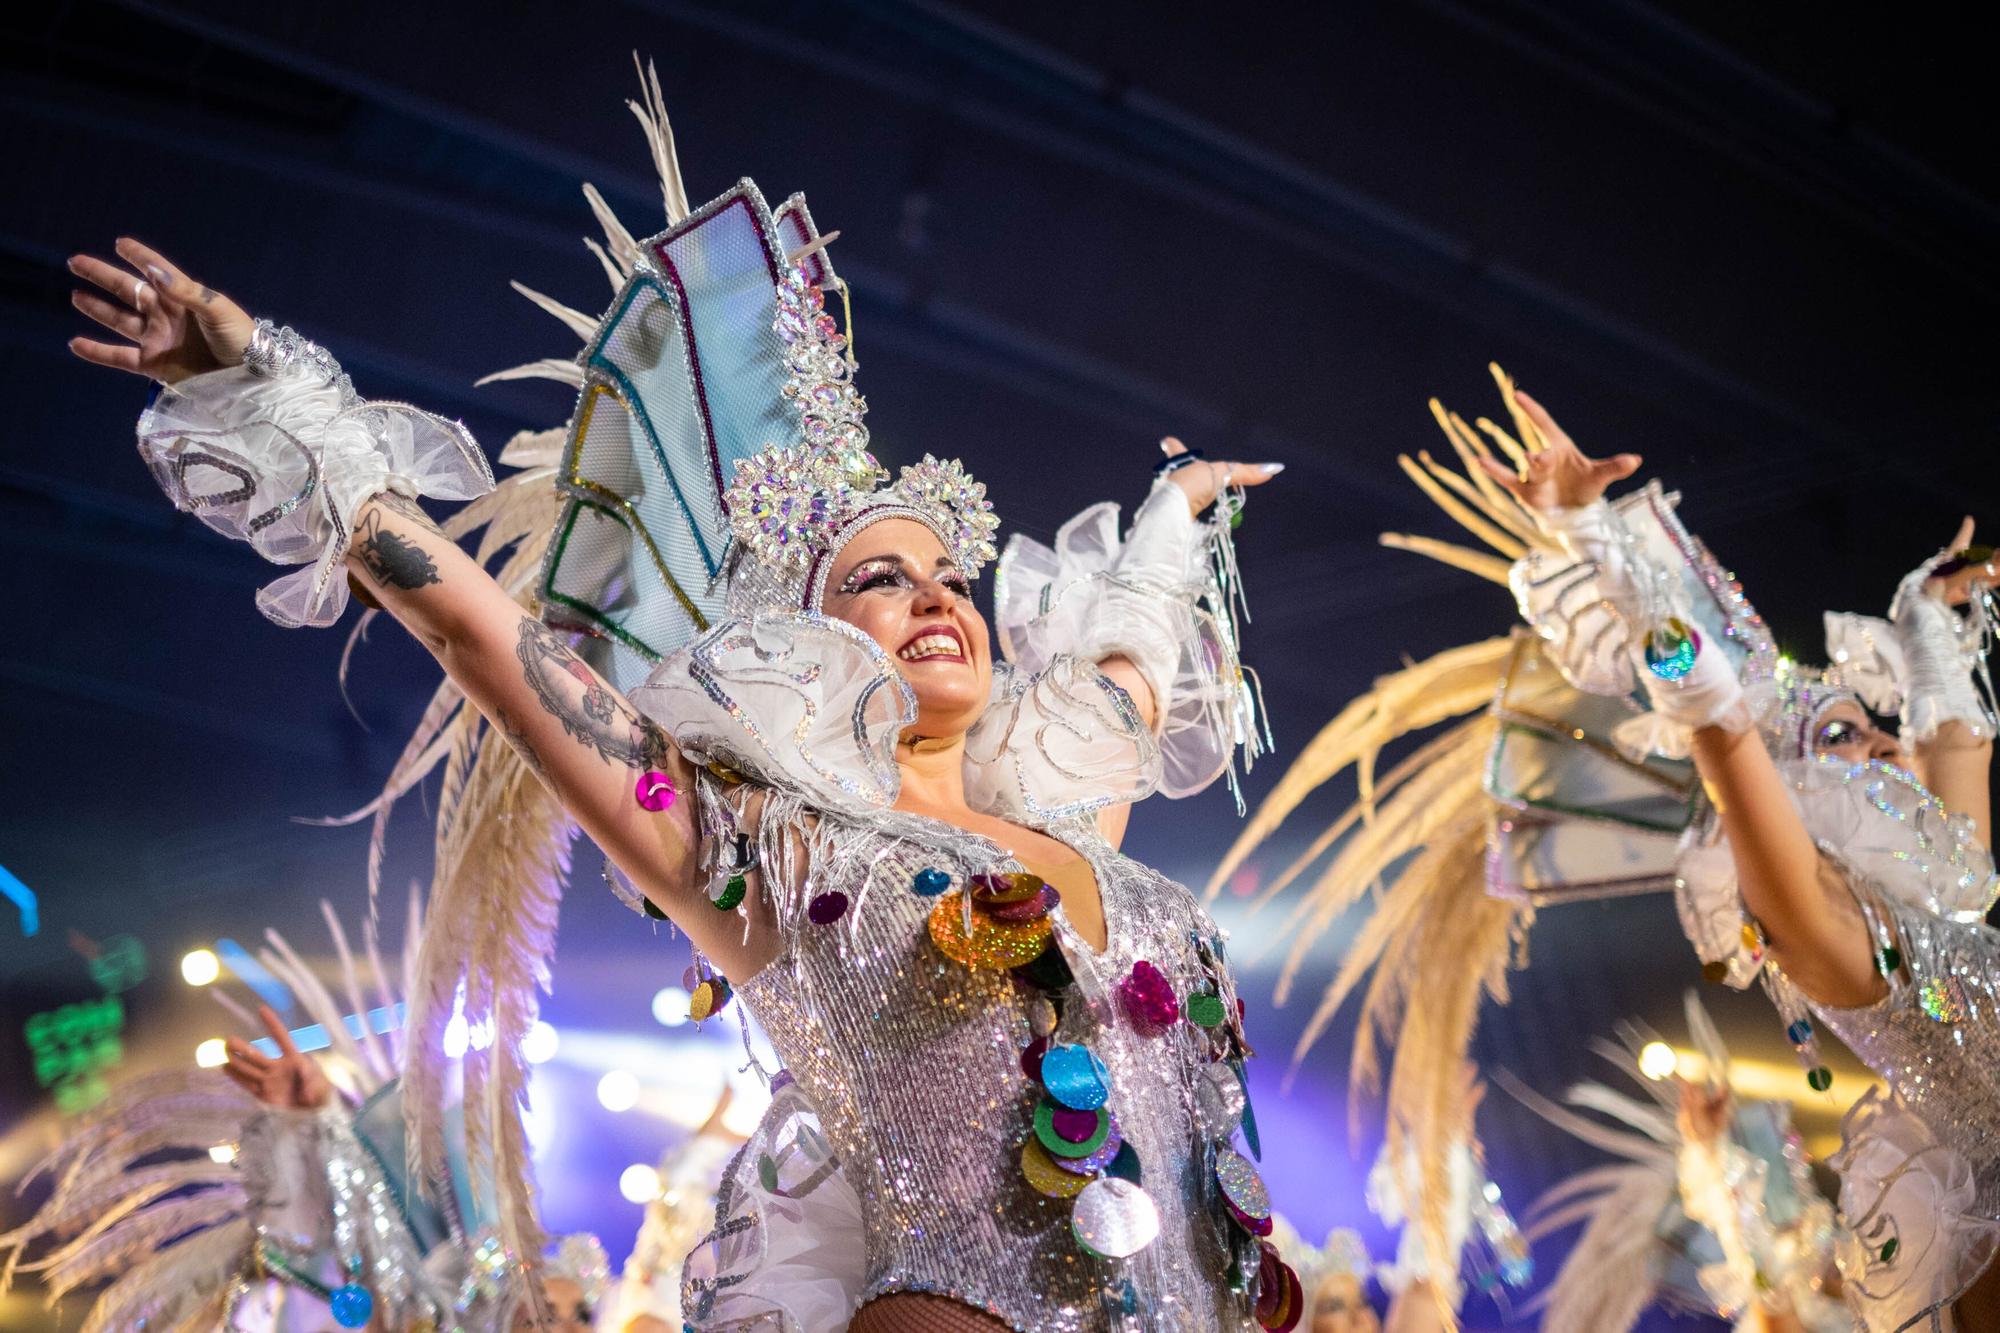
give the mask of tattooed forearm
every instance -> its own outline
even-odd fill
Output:
[[[664,767],[673,750],[665,735],[599,678],[556,631],[533,619],[522,619],[516,652],[528,681],[545,711],[560,722],[567,735],[589,746],[606,761],[632,768]]]
[[[415,500],[390,490],[384,490],[373,497],[375,504],[391,510],[433,532],[441,532],[438,526]]]
[[[410,590],[442,582],[435,563],[422,548],[383,526],[379,509],[371,509],[362,520],[351,549],[372,578],[381,586]]]
[[[549,774],[524,732],[504,710],[498,710],[494,716],[497,728],[505,740],[547,789],[554,790]]]

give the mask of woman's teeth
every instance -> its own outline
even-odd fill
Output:
[[[897,655],[903,660],[915,661],[938,656],[963,657],[959,641],[952,636],[940,634],[927,634],[904,646]]]

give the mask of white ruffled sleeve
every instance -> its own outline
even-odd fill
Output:
[[[995,614],[998,639],[1005,657],[1032,676],[1063,654],[1094,663],[1119,655],[1132,662],[1153,693],[1161,764],[1160,792],[1173,798],[1198,793],[1223,773],[1240,744],[1251,757],[1260,751],[1260,740],[1228,610],[1234,577],[1225,519],[1197,520],[1178,486],[1158,481],[1121,538],[1117,504],[1095,504],[1063,525],[1051,548],[1018,534],[1008,542],[996,571]]]
[[[1967,1158],[1935,1137],[1923,1120],[1895,1097],[1871,1087],[1843,1118],[1841,1150],[1828,1164],[1841,1175],[1837,1256],[1847,1302],[1868,1329],[1902,1329],[1955,1299],[1984,1271],[2000,1248],[2000,1222],[1977,1214],[1977,1180]]]
[[[993,701],[966,739],[966,796],[971,808],[1032,826],[1085,814],[1105,806],[1139,801],[1159,787],[1161,774],[1160,747],[1142,723],[1128,694],[1087,660],[1060,656],[1034,676],[1005,663],[995,663]]]
[[[750,620],[725,622],[664,660],[629,697],[694,763],[719,763],[758,783],[795,793],[816,809],[859,815],[893,805],[901,785],[894,752],[901,730],[916,721],[916,698],[886,652],[858,628],[816,613],[763,613]]]
[[[352,537],[353,516],[365,500],[384,491],[451,501],[473,499],[491,489],[494,479],[483,455],[464,426],[404,404],[359,400],[330,359],[294,361],[268,377],[241,365],[200,375],[163,388],[138,423],[138,449],[170,501],[225,536],[244,541],[273,564],[310,566],[265,586],[256,599],[265,616],[285,626],[325,626],[337,620],[349,598],[342,564]]]

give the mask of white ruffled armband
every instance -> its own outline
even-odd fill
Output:
[[[349,600],[342,565],[351,539],[354,514],[367,499],[385,491],[452,501],[475,498],[493,488],[492,470],[465,426],[400,403],[362,401],[329,354],[295,334],[260,321],[243,365],[198,375],[163,388],[138,422],[138,448],[172,503],[224,535],[245,542],[272,563],[309,566],[261,588],[256,599],[265,616],[286,627],[331,625]]]
[[[1184,492],[1164,479],[1156,483],[1121,540],[1116,503],[1095,504],[1063,525],[1052,548],[1016,534],[1007,545],[996,574],[996,620],[1003,653],[1025,672],[1039,673],[1061,654],[1096,663],[1118,655],[1132,662],[1153,693],[1163,772],[1160,790],[1170,797],[1199,792],[1225,769],[1239,744],[1251,758],[1262,750],[1230,613],[1234,572],[1225,513],[1204,521],[1190,513]]]
[[[1611,505],[1601,499],[1586,506],[1543,512],[1542,519],[1561,547],[1560,556],[1533,550],[1512,567],[1509,580],[1524,619],[1550,645],[1549,654],[1573,686],[1591,693],[1620,696],[1643,684],[1653,709],[1617,727],[1612,738],[1627,755],[1661,754],[1675,759],[1688,756],[1693,730],[1710,725],[1741,733],[1756,726],[1756,714],[1726,653],[1704,650],[1677,577],[1654,563]]]

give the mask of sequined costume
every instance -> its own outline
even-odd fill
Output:
[[[652,83],[644,121],[662,172],[668,229],[637,242],[600,207],[616,298],[598,321],[535,297],[586,339],[577,364],[532,367],[581,389],[552,468],[554,522],[530,536],[533,483],[517,475],[470,511],[492,523],[481,559],[517,540],[544,553],[531,576],[515,553],[501,582],[554,625],[592,636],[597,664],[697,768],[690,802],[711,906],[780,933],[779,957],[754,977],[728,979],[697,958],[696,1017],[739,1001],[763,1023],[854,1181],[867,1243],[860,1302],[887,1291],[946,1291],[1022,1330],[1292,1328],[1304,1307],[1298,1279],[1267,1243],[1269,1203],[1256,1172],[1240,1062],[1248,1052],[1218,933],[1184,890],[1110,850],[1093,829],[1097,810],[1154,792],[1195,792],[1260,746],[1250,688],[1236,656],[1231,495],[1198,521],[1179,488],[1162,480],[1123,532],[1115,505],[1091,510],[1047,548],[1017,538],[1000,564],[999,638],[1015,665],[996,664],[988,709],[963,742],[970,808],[1065,841],[1095,869],[1111,939],[1101,957],[1080,945],[1051,888],[988,840],[897,811],[896,743],[916,717],[915,696],[881,646],[820,609],[840,547],[884,518],[922,524],[968,579],[998,554],[992,505],[960,465],[926,455],[893,478],[871,453],[851,342],[828,298],[847,294],[802,196],[772,207],[748,179],[702,207],[689,206]],[[548,949],[571,829],[521,765],[446,688],[372,814],[377,817],[447,752],[466,790],[441,823],[439,885],[410,1020],[419,1051],[406,1106],[428,1162],[436,1158],[437,1047],[462,980],[466,1022],[494,1026],[492,1048],[466,1061],[467,1102],[480,1087],[504,1236],[517,1247],[534,1234],[518,1105],[526,1086],[519,1044]],[[141,425],[141,447],[174,501],[246,536],[255,517],[237,489],[198,490],[191,464],[221,450],[273,494],[329,467],[378,481],[382,466],[327,427],[343,382],[329,359],[294,358],[172,385]],[[686,1316],[696,1328],[810,1326],[756,1275],[775,1230],[761,1210],[775,1195],[731,1188]],[[1095,663],[1128,660],[1146,682],[1156,724]],[[343,542],[340,507],[329,501],[308,534],[322,566]],[[765,1308],[740,1316],[731,1306],[753,1287]],[[664,789],[657,773],[640,775],[640,804]]]

